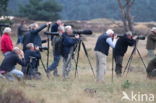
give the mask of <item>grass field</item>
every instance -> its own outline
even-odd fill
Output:
[[[62,64],[61,62],[58,68],[60,76],[61,77],[55,78],[54,78],[52,74],[50,79],[47,79],[42,66],[41,64],[39,70],[42,74],[42,79],[40,80],[31,80],[17,81],[11,82],[4,79],[0,79],[0,89],[1,91],[5,91],[11,88],[16,90],[20,90],[23,91],[26,97],[32,100],[36,103],[155,103],[156,99],[152,102],[146,101],[145,100],[140,102],[138,101],[126,101],[128,100],[121,101],[122,96],[123,96],[122,92],[125,91],[125,92],[130,95],[132,91],[133,92],[137,94],[152,94],[156,96],[156,84],[155,80],[150,80],[146,78],[146,73],[144,67],[137,54],[134,55],[134,58],[130,68],[131,68],[131,72],[128,73],[127,77],[125,76],[118,78],[114,75],[114,80],[112,83],[111,76],[111,49],[110,51],[110,55],[108,56],[107,63],[108,69],[107,67],[107,72],[105,78],[105,82],[103,83],[97,83],[94,78],[86,58],[85,57],[84,53],[81,51],[79,64],[78,69],[79,74],[78,74],[77,78],[74,78],[74,72],[75,72],[74,68],[75,66],[73,64],[73,68],[70,74],[70,79],[69,79],[65,81],[62,80]],[[87,40],[85,41],[90,57],[92,63],[95,71],[95,58],[93,49],[96,41],[97,35],[95,36],[87,37]],[[138,49],[140,50],[141,54],[143,57],[146,64],[147,65],[150,59],[146,57],[146,52],[145,45],[146,41],[140,41],[138,45]],[[126,65],[127,61],[132,50],[132,48],[130,48],[124,58],[124,66]],[[96,93],[91,93],[85,92],[86,87],[87,88],[88,88],[96,90]],[[43,52],[42,55],[44,62],[45,64],[46,62],[46,52]],[[2,55],[1,55],[0,54],[1,62],[3,57]],[[50,56],[50,61],[52,61],[52,56]]]

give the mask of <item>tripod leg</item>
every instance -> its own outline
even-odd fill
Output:
[[[129,66],[129,64],[132,58],[136,48],[134,47],[131,54],[125,67],[123,74],[124,75],[126,71]]]
[[[41,58],[40,60],[41,62],[45,72],[47,75],[47,71],[45,66]]]
[[[144,61],[143,60],[143,59],[138,49],[137,50],[137,51],[140,57],[143,64],[145,68],[146,71],[147,68]]]
[[[49,53],[50,43],[49,36],[47,34],[48,41],[47,46],[48,44],[47,56],[47,67],[48,69],[49,61]]]
[[[112,83],[114,79],[113,76],[114,78],[113,74],[114,75],[113,71],[114,73],[114,59],[113,52],[113,48],[112,51]]]
[[[126,78],[130,70],[130,66],[133,58],[133,55],[132,55],[127,67],[127,71],[126,76]]]
[[[84,43],[82,41],[82,44],[85,54],[87,58],[92,71],[92,72],[95,79],[95,75],[94,70],[92,66],[91,62],[89,58],[89,56]]]
[[[77,57],[76,61],[75,74],[75,79],[78,72],[78,68],[77,70],[78,66],[79,58],[79,54],[81,46],[81,41],[79,41],[78,46]]]

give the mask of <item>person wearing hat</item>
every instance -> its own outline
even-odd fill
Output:
[[[114,32],[113,30],[109,29],[106,31],[107,32],[103,34],[98,37],[95,48],[94,51],[95,49],[96,61],[96,78],[97,82],[103,82],[104,80],[104,76],[106,72],[106,67],[107,69],[106,64],[106,57],[108,56],[109,52],[109,47],[111,46],[113,48],[115,47],[116,39],[113,40]]]
[[[132,32],[130,31],[128,32],[122,36],[120,37],[119,38],[114,49],[114,54],[113,52],[114,56],[116,65],[115,67],[115,71],[117,76],[121,76],[122,72],[122,63],[124,55],[126,52],[128,48],[128,46],[133,46],[136,42],[136,37],[132,37]]]
[[[11,28],[10,27],[6,27],[3,32],[3,34],[1,38],[0,43],[1,50],[4,56],[5,56],[10,53],[13,49],[13,43],[10,36],[12,32]]]
[[[154,55],[154,51],[156,47],[156,27],[153,27],[151,30],[151,34],[147,37],[147,41],[146,48],[148,52],[148,54],[146,54],[150,57],[153,57]]]

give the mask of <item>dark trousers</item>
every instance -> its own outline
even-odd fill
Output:
[[[59,55],[54,55],[54,58],[52,64],[48,67],[47,71],[49,72],[55,70],[53,71],[57,71],[57,67],[59,63],[61,56]]]
[[[117,75],[121,75],[122,71],[122,68],[123,56],[115,56],[115,62],[116,64],[115,71]]]
[[[22,45],[23,41],[23,37],[25,36],[22,35],[17,37],[19,38],[18,39],[16,44],[20,44],[21,43]]]

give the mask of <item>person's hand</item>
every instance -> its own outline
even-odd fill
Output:
[[[35,50],[39,51],[39,46],[37,46],[36,48],[35,46]]]
[[[75,35],[75,38],[78,39],[81,37],[79,35]]]
[[[53,23],[51,22],[47,22],[47,24],[46,22],[47,26]]]
[[[118,38],[117,34],[114,34],[113,37],[113,39],[117,39]]]
[[[21,49],[20,51],[19,56],[21,59],[24,58],[24,53]]]
[[[133,36],[132,39],[136,40],[137,38],[137,36]]]

